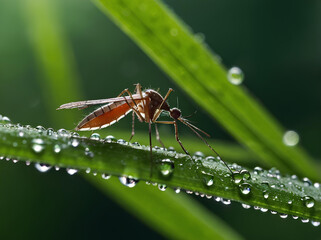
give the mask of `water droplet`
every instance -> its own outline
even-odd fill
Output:
[[[57,132],[59,136],[64,137],[68,137],[69,136],[69,132],[65,129],[59,129]]]
[[[244,169],[243,168],[240,172],[241,176],[242,174],[242,179],[245,180],[250,180],[251,179],[251,175],[250,175],[249,171],[248,171]]]
[[[227,199],[221,198],[221,202],[225,205],[230,205],[231,204],[231,200],[229,199]]]
[[[88,168],[84,171],[88,174],[92,171],[90,170],[92,169]]]
[[[59,171],[60,169],[60,167],[58,166],[56,166],[54,167],[56,171]]]
[[[11,160],[14,162],[12,163],[16,163],[20,161],[16,159],[15,159]]]
[[[196,152],[192,155],[195,157],[202,157],[203,158],[205,156],[204,153],[203,153],[199,151]]]
[[[227,77],[230,83],[235,84],[233,85],[238,85],[242,83],[244,79],[244,75],[241,69],[237,67],[233,67],[229,69]]]
[[[243,176],[239,173],[241,172],[233,172],[233,176],[234,182],[235,184],[239,184],[243,179]]]
[[[167,151],[170,152],[175,152],[175,151],[174,147],[170,146],[171,147],[168,147]]]
[[[29,161],[27,161],[25,162],[26,166],[28,166],[32,163]]]
[[[209,195],[205,195],[207,199],[210,199],[214,196]]]
[[[277,211],[275,211],[271,210],[271,212],[270,210],[271,214],[275,215],[276,213],[277,215]]]
[[[312,197],[308,196],[305,196],[300,199],[303,201],[304,201],[304,205],[308,208],[310,208],[314,207],[315,201]]]
[[[79,171],[76,169],[70,168],[66,168],[66,170],[69,175],[73,175]]]
[[[23,137],[24,135],[24,131],[20,130],[18,133],[19,137]]]
[[[42,133],[46,131],[46,130],[42,125],[41,127],[40,125],[36,127],[36,130],[40,133]]]
[[[32,144],[32,147],[33,151],[37,153],[40,153],[45,149],[44,142],[42,139],[38,138],[34,139],[32,141],[33,146]]]
[[[35,166],[36,169],[41,172],[46,172],[48,171],[53,167],[47,164],[40,163],[36,163]]]
[[[294,131],[291,130],[286,132],[285,133],[283,136],[283,143],[288,146],[293,146],[297,145],[299,141],[299,137],[298,133],[297,133]]]
[[[320,222],[319,221],[315,221],[311,220],[311,224],[316,227],[320,225]]]
[[[102,174],[102,178],[107,180],[110,179],[111,175],[104,173]]]
[[[214,182],[213,176],[209,175],[204,175],[204,179],[206,186],[210,187],[211,186],[215,183]]]
[[[250,209],[251,207],[252,206],[242,203],[242,207],[245,209]]]
[[[186,193],[189,194],[193,194],[193,191],[187,190],[186,189]]]
[[[309,221],[309,219],[302,218],[301,221],[303,223],[308,223]]]
[[[60,153],[61,151],[61,149],[60,145],[56,144],[54,146],[54,152],[56,153]]]
[[[303,181],[304,185],[307,186],[312,186],[313,183],[312,182],[309,178],[305,177],[304,176]]]
[[[260,211],[264,213],[268,211],[268,209],[266,208],[260,208]]]
[[[279,216],[284,219],[288,217],[288,214],[282,213],[280,213]]]
[[[133,146],[137,147],[141,147],[141,144],[137,142],[133,142],[132,145]]]
[[[70,141],[71,146],[74,147],[78,147],[80,143],[79,139],[75,138],[72,138]]]
[[[94,172],[92,173],[94,177],[95,176],[97,175],[97,172]]]
[[[85,155],[90,158],[93,158],[94,157],[94,153],[89,150],[89,148],[85,148]]]
[[[263,172],[263,169],[260,167],[255,167],[254,170],[254,174],[259,175]]]
[[[243,183],[239,185],[239,188],[242,194],[247,195],[251,192],[251,185],[247,183]]]
[[[163,159],[160,161],[159,168],[159,169],[162,175],[166,177],[170,176],[173,173],[174,169],[174,165],[173,161],[172,161],[169,159]]]
[[[1,121],[6,123],[10,123],[12,121],[6,116],[2,116],[1,120],[0,118]]]
[[[180,193],[181,189],[178,187],[174,189],[175,193]]]
[[[158,189],[162,191],[165,191],[167,187],[165,184],[158,184]]]
[[[315,188],[320,189],[320,183],[316,182],[315,181],[314,186]]]
[[[131,188],[135,187],[139,180],[135,179],[131,177],[124,176],[120,176],[122,177],[119,177],[119,181],[125,186]]]
[[[298,216],[292,216],[293,219],[298,219]]]
[[[97,141],[101,139],[100,135],[97,133],[93,133],[90,137],[90,139],[94,140],[98,140]]]
[[[105,139],[105,140],[107,143],[116,142],[117,140],[114,136],[110,135],[108,135]]]
[[[268,199],[269,197],[269,193],[266,191],[264,191],[263,194],[264,199]]]
[[[117,143],[124,145],[128,144],[126,143],[128,142],[123,139],[119,139],[118,138]]]

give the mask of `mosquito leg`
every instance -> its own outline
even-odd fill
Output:
[[[130,142],[135,134],[134,124],[135,118],[135,113],[133,110],[132,115],[132,127],[131,138],[130,136],[129,142]]]
[[[158,142],[159,140],[159,142],[162,146],[165,150],[165,146],[161,140],[160,137],[158,129],[157,124],[155,124],[156,138]]]
[[[177,123],[178,122],[174,121],[175,133],[176,140],[180,145],[184,152],[188,155],[189,155],[190,159],[191,157],[191,155],[189,153],[184,147],[181,142],[179,138],[178,131]]]
[[[152,153],[152,144],[151,129],[151,122],[149,122],[149,134],[150,150],[150,180],[152,177],[153,164]]]
[[[175,128],[175,136],[176,140],[180,145],[183,151],[191,158],[192,158],[188,151],[185,149],[181,142],[179,138],[177,123],[176,121],[157,121],[154,123],[167,124],[173,124]]]

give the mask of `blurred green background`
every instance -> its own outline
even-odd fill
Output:
[[[244,84],[286,128],[295,130],[300,134],[302,146],[316,158],[321,154],[320,142],[321,68],[321,3],[317,1],[288,1],[284,2],[274,1],[265,2],[229,0],[225,1],[188,1],[166,1],[166,3],[196,32],[203,34],[208,45],[221,56],[226,67],[239,66],[245,74]],[[159,239],[163,238],[121,208],[80,176],[69,176],[63,171],[42,174],[32,167],[0,161],[0,213],[0,239],[54,239],[125,238]],[[52,12],[59,22],[61,30],[72,50],[71,56],[76,71],[75,76],[80,82],[74,87],[80,90],[80,99],[74,99],[75,96],[66,94],[66,102],[87,99],[97,99],[117,96],[124,88],[134,89],[133,84],[140,82],[145,88],[159,89],[164,95],[170,87],[175,89],[169,100],[170,105],[176,106],[179,98],[179,106],[185,115],[197,112],[192,119],[197,125],[208,132],[216,139],[234,141],[231,137],[171,81],[138,47],[89,1],[85,0],[51,0]],[[57,111],[54,116],[45,101],[50,93],[44,90],[45,74],[42,69],[35,48],[35,40],[30,21],[35,4],[31,4],[32,0],[0,0],[0,113],[9,117],[15,122],[37,126],[72,129],[78,121],[55,121],[63,114]],[[211,211],[223,219],[246,239],[279,239],[283,238],[300,239],[307,237],[311,239],[319,239],[321,230],[309,224],[303,224],[299,220],[281,219],[268,213],[259,213],[253,210],[245,210],[237,203],[225,206],[212,200],[196,198]],[[128,117],[100,134],[104,136],[112,132],[118,137],[129,139],[131,126],[131,117]],[[147,124],[137,124],[136,129],[147,133]],[[168,133],[173,130],[163,125],[159,131]],[[124,136],[117,135],[117,131],[129,132]],[[62,83],[56,94],[65,89]],[[43,41],[50,41],[51,37],[49,34]],[[190,135],[182,130],[180,135]]]

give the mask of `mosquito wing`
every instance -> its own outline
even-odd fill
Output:
[[[98,105],[108,103],[115,103],[125,101],[139,100],[145,100],[146,96],[145,98],[142,98],[140,94],[133,94],[132,97],[128,96],[112,98],[105,99],[91,100],[82,101],[76,102],[67,103],[60,106],[57,110],[66,109],[71,109],[75,108],[82,109],[86,108],[92,105]]]

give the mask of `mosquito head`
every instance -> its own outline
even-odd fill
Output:
[[[177,108],[174,108],[170,109],[170,114],[171,118],[175,119],[175,120],[181,117],[181,110],[180,110]]]

